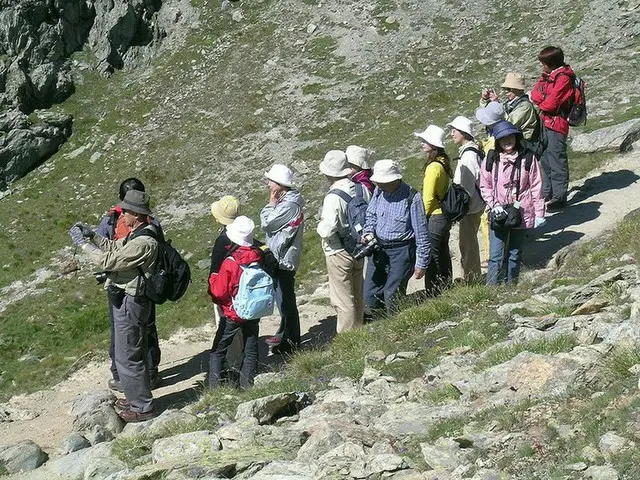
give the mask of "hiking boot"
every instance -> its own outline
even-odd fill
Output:
[[[121,410],[130,410],[131,406],[129,402],[124,398],[120,398],[115,401],[114,406],[116,409]]]
[[[119,417],[123,419],[126,423],[133,423],[146,421],[154,418],[158,416],[158,412],[154,410],[147,412],[136,412],[129,409],[118,412]]]
[[[124,391],[121,383],[119,379],[110,379],[108,382],[108,386],[110,389],[120,393],[124,393]]]

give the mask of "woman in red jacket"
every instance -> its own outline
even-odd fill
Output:
[[[540,110],[540,114],[543,124],[544,135],[547,145],[540,161],[543,168],[543,193],[547,202],[547,211],[565,207],[569,180],[569,172],[566,141],[569,128],[567,118],[571,105],[571,100],[573,96],[573,81],[574,73],[571,67],[565,64],[563,51],[559,47],[548,46],[541,51],[538,57],[544,71],[531,92],[531,100]]]
[[[221,307],[222,313],[210,355],[209,377],[208,382],[210,387],[219,387],[224,360],[228,349],[237,331],[242,330],[244,345],[244,354],[240,375],[240,388],[247,388],[251,386],[257,370],[258,350],[259,319],[253,320],[243,320],[236,313],[233,306],[233,299],[237,294],[242,270],[241,265],[247,265],[256,262],[263,266],[263,254],[260,248],[252,246],[254,242],[253,236],[254,222],[246,216],[239,216],[230,224],[226,228],[226,232],[231,244],[228,256],[223,260],[217,273],[212,273],[209,278],[209,292],[214,302]]]

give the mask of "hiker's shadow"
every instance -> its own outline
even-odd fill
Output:
[[[538,268],[545,267],[554,255],[563,248],[582,238],[586,234],[570,228],[593,220],[600,215],[599,209],[602,204],[601,202],[586,202],[566,208],[547,218],[547,223],[542,227],[531,231],[530,236],[531,243],[523,251],[523,265],[529,268]]]
[[[160,371],[162,378],[162,387],[175,384],[196,376],[203,372],[207,372],[209,359],[210,350],[208,349],[190,358],[185,362]]]
[[[337,317],[333,315],[321,320],[310,328],[308,332],[301,337],[301,352],[313,349],[321,348],[328,344],[335,336],[336,332]],[[259,361],[260,365],[259,370],[262,372],[267,371],[276,371],[281,370],[282,366],[289,360],[292,354],[275,354],[269,355],[269,349],[265,341],[268,336],[261,336],[259,343]]]
[[[161,412],[168,409],[179,409],[185,406],[193,403],[198,400],[204,388],[200,385],[197,385],[184,390],[176,391],[154,398],[154,407]]]
[[[640,180],[640,177],[635,172],[624,169],[613,172],[604,172],[596,177],[588,178],[581,186],[572,188],[572,190],[577,192],[571,198],[571,204],[580,202],[590,197],[609,190],[623,189]]]

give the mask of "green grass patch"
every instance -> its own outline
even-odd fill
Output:
[[[617,346],[608,355],[605,361],[605,368],[613,378],[620,380],[637,377],[637,373],[633,374],[629,370],[632,366],[640,364],[640,347]]]
[[[572,335],[560,335],[549,339],[545,338],[524,342],[519,342],[506,346],[502,346],[490,349],[476,365],[477,371],[482,371],[496,365],[502,364],[523,352],[529,352],[544,355],[552,355],[557,353],[571,351],[574,347],[578,345],[577,339]]]

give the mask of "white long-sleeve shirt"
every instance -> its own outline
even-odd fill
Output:
[[[344,250],[344,248],[338,236],[338,232],[345,234],[348,229],[347,203],[337,195],[332,193],[328,193],[324,197],[320,221],[317,227],[317,233],[321,237],[323,250],[327,256],[332,255]],[[342,190],[352,197],[355,196],[355,183],[348,178],[344,178],[336,181],[331,185],[330,190]],[[363,197],[367,203],[370,199],[370,193],[367,188],[363,188]]]
[[[484,203],[475,185],[479,185],[481,162],[481,158],[473,150],[467,150],[471,147],[477,148],[475,143],[469,141],[459,148],[460,155],[454,175],[453,182],[459,184],[466,190],[470,197],[470,203],[468,213],[473,214],[480,212],[484,209]]]

